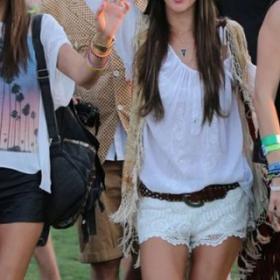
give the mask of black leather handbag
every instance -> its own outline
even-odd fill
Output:
[[[101,166],[97,153],[99,145],[97,140],[84,126],[79,119],[75,106],[71,103],[66,107],[62,107],[55,111],[50,88],[49,75],[46,65],[44,50],[40,39],[42,15],[37,15],[33,17],[32,25],[33,43],[35,51],[37,63],[38,81],[41,89],[43,105],[45,112],[50,143],[51,179],[51,193],[48,199],[46,214],[46,223],[57,229],[66,228],[74,224],[80,214],[83,218],[83,230],[87,237],[95,232],[94,213],[95,202],[99,200],[99,196],[104,187],[104,172]]]

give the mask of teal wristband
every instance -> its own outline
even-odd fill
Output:
[[[280,151],[280,144],[272,144],[274,145],[265,146],[264,149],[266,154],[277,151]]]
[[[268,135],[264,137],[261,139],[262,145],[266,147],[277,144],[280,144],[280,136],[278,133],[277,135],[275,134],[271,135]]]

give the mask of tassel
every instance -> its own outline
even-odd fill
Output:
[[[241,280],[280,280],[280,233],[274,232],[267,219],[266,223],[261,224],[255,231],[251,232],[241,253],[238,259],[238,262],[240,277]]]

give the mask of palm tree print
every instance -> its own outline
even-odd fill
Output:
[[[19,124],[19,130],[18,141],[18,145],[20,145],[21,137],[22,137],[21,135],[22,127],[21,122],[22,124],[21,119],[22,105],[23,99],[24,101],[24,96],[22,92],[19,92],[16,96],[16,100],[18,104],[19,102],[19,114],[18,118]]]
[[[24,132],[25,137],[24,138],[28,141],[26,142],[25,143],[25,150],[28,150],[29,146],[29,124],[27,116],[28,117],[30,113],[30,104],[26,104],[22,110],[22,112],[25,117],[25,127]]]
[[[20,71],[18,75],[8,80],[0,76],[0,151],[12,151],[28,153],[36,152],[39,122],[40,92],[37,82],[36,59],[33,52],[30,52],[30,56],[27,67],[20,66]],[[1,50],[3,43],[0,38],[0,72],[1,74],[2,63]],[[32,47],[32,38],[28,38],[28,45]]]

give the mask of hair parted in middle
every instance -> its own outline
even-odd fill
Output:
[[[203,123],[207,122],[211,123],[215,113],[220,116],[224,116],[220,106],[219,95],[220,89],[224,82],[224,69],[222,55],[222,47],[218,32],[218,24],[216,8],[214,0],[196,0],[195,6],[193,30],[196,49],[196,56],[199,74],[204,86],[204,112]],[[159,74],[162,63],[167,54],[171,33],[170,26],[167,18],[165,4],[164,0],[150,0],[147,11],[149,18],[149,27],[147,33],[147,39],[137,52],[136,61],[138,75],[138,83],[143,93],[144,101],[143,105],[140,109],[141,116],[145,116],[152,112],[157,120],[161,120],[164,115],[164,108],[160,97],[158,84],[159,78]]]

